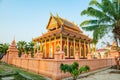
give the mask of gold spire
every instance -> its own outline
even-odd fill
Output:
[[[56,18],[57,18],[61,26],[63,23],[63,22],[59,16],[60,15],[56,14]]]
[[[51,13],[50,11],[50,16],[53,17],[52,11]]]

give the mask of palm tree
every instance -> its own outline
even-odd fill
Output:
[[[0,53],[3,53],[3,44],[1,42],[0,47]]]
[[[33,57],[34,53],[34,43],[32,42],[28,42],[29,50],[31,53],[31,57]]]
[[[5,53],[6,54],[9,47],[9,44],[8,43],[4,43],[2,44],[1,42],[0,47],[0,53]]]
[[[19,55],[18,53],[19,57],[21,57],[23,51],[24,53],[25,51],[25,47],[27,43],[24,41],[20,41],[17,43],[17,47],[19,51]]]
[[[2,59],[5,54],[6,54],[9,47],[9,44],[7,43],[3,43],[5,44],[1,43],[0,46],[0,59]]]
[[[26,44],[24,49],[26,54],[29,54],[29,46],[30,45]]]
[[[118,44],[117,40],[118,36],[120,40],[120,7],[119,3],[120,5],[120,0],[101,0],[101,2],[99,2],[96,0],[91,0],[89,4],[89,6],[85,11],[84,9],[81,13],[81,15],[87,15],[91,17],[93,17],[93,19],[83,21],[80,25],[80,27],[81,25],[83,29],[87,31],[93,31],[93,42],[96,44],[100,38],[102,38],[104,35],[109,33],[110,31],[113,32],[115,40],[116,40],[117,44]]]

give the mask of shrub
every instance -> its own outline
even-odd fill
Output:
[[[86,72],[90,70],[90,67],[86,65],[87,66],[82,66],[79,70],[79,66],[78,62],[74,62],[72,65],[64,64],[61,63],[60,67],[61,73],[63,70],[64,73],[68,72],[72,75],[73,79],[74,80],[76,80],[78,75],[82,73],[82,72]]]

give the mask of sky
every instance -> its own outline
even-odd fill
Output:
[[[32,40],[32,38],[39,36],[43,33],[46,32],[46,28],[48,21],[50,17],[50,13],[52,13],[54,15],[58,14],[59,16],[68,20],[72,22],[73,22],[79,26],[81,22],[88,18],[84,16],[80,16],[80,12],[88,7],[88,4],[90,0],[0,0],[0,38],[0,42],[11,42],[13,40],[14,36],[17,41],[21,40],[30,41]]]
[[[47,32],[46,27],[48,23],[50,17],[50,13],[52,13],[54,15],[58,14],[59,16],[68,20],[72,22],[73,22],[79,26],[81,22],[85,20],[90,19],[90,17],[86,16],[82,16],[80,15],[81,11],[82,11],[88,7],[90,0],[0,0],[0,43],[11,43],[14,38],[16,39],[16,41],[24,40],[25,41],[31,41],[33,37],[34,38],[41,35],[43,33]],[[89,33],[84,31],[86,35],[92,37],[92,33]]]

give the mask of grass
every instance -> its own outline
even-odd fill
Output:
[[[19,73],[20,75],[16,75],[15,78],[17,78],[16,80],[21,80],[21,79],[18,79],[21,76],[29,78],[29,79],[22,79],[22,80],[29,80],[29,79],[32,79],[32,80],[46,80],[43,76],[41,76],[35,73],[29,72],[23,69],[21,69],[11,65],[9,65],[5,63],[0,62],[0,75],[8,75],[13,73],[14,74],[16,72]],[[22,78],[22,77],[21,77]]]

